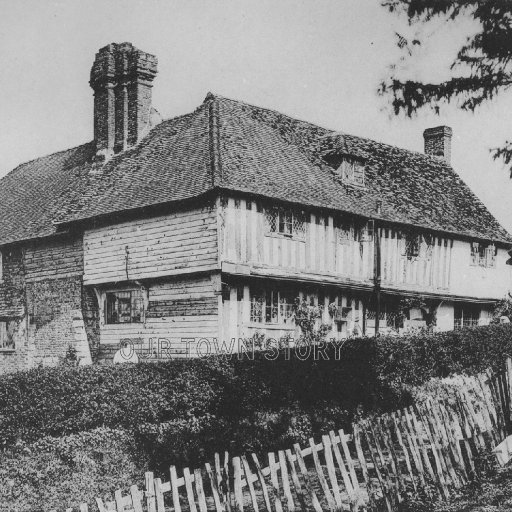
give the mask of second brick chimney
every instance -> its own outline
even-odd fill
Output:
[[[99,50],[91,70],[90,84],[94,91],[94,137],[96,145],[97,160],[105,160],[116,153],[136,144],[147,132],[150,128],[152,108],[152,82],[157,72],[157,58],[150,54],[140,51],[130,43],[112,43]]]
[[[451,162],[451,147],[452,129],[447,126],[437,126],[439,127],[429,128],[423,132],[424,140],[424,149],[426,154],[444,159],[449,165]]]

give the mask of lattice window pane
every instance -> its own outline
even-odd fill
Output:
[[[270,208],[265,211],[265,219],[267,227],[267,230],[272,233],[276,233],[278,230],[278,210],[274,208]]]
[[[430,260],[432,257],[433,249],[432,240],[432,236],[427,234],[428,235],[423,235],[421,238],[420,251],[420,255],[423,259]]]
[[[420,255],[421,235],[407,234],[405,242],[405,256],[409,258],[416,258]]]
[[[302,211],[298,213],[294,213],[293,218],[293,235],[301,238],[305,238],[306,230],[306,224],[305,215]]]

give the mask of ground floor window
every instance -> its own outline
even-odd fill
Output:
[[[257,323],[276,324],[291,324],[294,320],[294,309],[295,295],[290,292],[271,289],[251,291],[251,306],[250,310],[251,316],[251,322]]]
[[[105,306],[106,310],[105,314],[106,324],[135,323],[139,323],[143,321],[143,314],[144,304],[142,290],[138,289],[137,290],[119,291],[107,292]]]
[[[382,303],[380,308],[379,323],[380,328],[387,328],[395,330],[398,330],[404,327],[403,317],[397,305],[395,304]],[[375,328],[375,322],[377,315],[375,307],[371,304],[366,311],[366,325],[370,328]]]
[[[15,350],[14,335],[16,325],[16,321],[0,321],[0,350]]]
[[[478,305],[474,305],[466,304],[467,305],[456,304],[454,311],[454,329],[459,329],[465,327],[479,326],[481,309]]]

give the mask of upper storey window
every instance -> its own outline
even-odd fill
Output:
[[[487,244],[479,242],[471,242],[471,266],[479,266],[493,268],[496,266],[496,258],[497,250],[495,244]]]
[[[433,246],[431,236],[427,234],[421,234],[407,233],[405,236],[405,250],[404,255],[409,259],[419,259],[430,260],[432,255]]]
[[[294,237],[304,239],[306,227],[305,217],[304,213],[282,208],[269,208],[265,213],[267,228],[268,233],[274,233],[289,237]]]

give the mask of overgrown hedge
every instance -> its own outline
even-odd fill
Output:
[[[57,438],[46,436],[34,443],[20,442],[0,453],[0,493],[2,497],[0,510],[12,512],[29,512],[55,510],[65,510],[70,507],[77,511],[80,504],[87,501],[95,511],[94,498],[107,496],[111,500],[113,490],[135,484],[142,488],[144,474],[150,461],[134,449],[134,438],[124,431],[101,428]]]
[[[283,351],[275,361],[269,361],[260,353],[254,361],[219,357],[197,360],[179,360],[150,364],[37,369],[0,377],[0,443],[8,446],[19,440],[34,441],[45,435],[60,436],[103,427],[127,429],[132,432],[140,445],[156,464],[188,462],[208,456],[215,450],[274,449],[334,427],[348,426],[356,414],[397,408],[410,404],[410,387],[424,382],[430,378],[500,366],[506,354],[512,354],[512,325],[495,325],[433,335],[419,334],[414,336],[352,339],[346,342],[340,350],[340,360],[335,360],[333,346],[327,350],[327,361],[310,358],[304,361]]]

